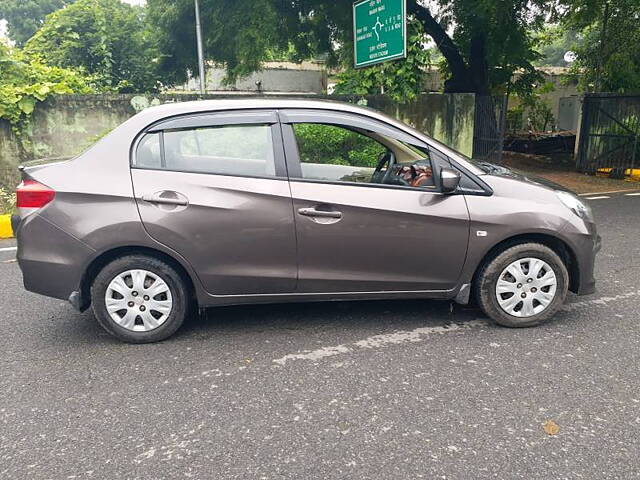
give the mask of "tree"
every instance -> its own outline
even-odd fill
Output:
[[[583,36],[578,32],[559,23],[554,23],[545,26],[535,37],[536,48],[540,54],[540,58],[533,63],[537,66],[548,66],[567,67],[571,65],[564,59],[565,55],[569,50],[575,52],[583,44]]]
[[[509,82],[514,71],[520,69],[533,72],[531,62],[538,56],[533,49],[530,30],[542,27],[547,0],[433,0],[427,5],[419,0],[407,0],[408,13],[433,40],[446,60],[448,73],[444,90],[448,92],[471,92],[487,94]],[[284,49],[290,43],[301,58],[327,53],[330,62],[349,65],[351,61],[352,43],[352,2],[330,0],[201,0],[201,13],[204,27],[204,45],[207,58],[226,65],[229,80],[257,70],[269,49]],[[161,68],[176,81],[184,80],[187,70],[195,71],[196,65],[193,3],[189,0],[148,0],[149,17],[160,33],[161,50],[167,55],[161,60]]]
[[[23,46],[26,42],[42,25],[46,16],[51,13],[69,4],[73,3],[74,0],[3,0],[0,3],[0,19],[7,19],[9,37],[19,46]]]
[[[37,102],[42,101],[53,94],[93,93],[90,81],[77,72],[65,68],[47,66],[35,59],[29,57],[18,49],[10,46],[0,40],[0,120],[8,121],[16,134],[20,136],[29,124],[29,119]],[[28,142],[24,141],[19,144],[23,150],[29,147]]]
[[[154,37],[146,21],[143,8],[129,5],[117,0],[79,0],[71,5],[48,16],[43,26],[26,44],[25,51],[40,58],[46,64],[59,67],[79,69],[94,77],[98,88],[124,93],[156,91],[158,87],[157,54]]]
[[[568,5],[563,20],[563,25],[579,31],[582,38],[580,45],[576,49],[577,59],[572,68],[583,90],[623,93],[640,92],[640,29],[637,25],[640,21],[640,2],[636,0],[573,0]]]
[[[419,21],[413,21],[408,24],[407,61],[387,63],[359,69],[348,66],[345,71],[339,74],[335,90],[336,94],[354,94],[358,95],[377,94],[383,92],[395,101],[400,102],[412,100],[422,91],[425,68],[430,63],[430,52],[424,48],[426,36]]]

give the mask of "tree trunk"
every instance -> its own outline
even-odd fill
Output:
[[[475,93],[475,119],[473,145],[473,156],[482,159],[487,159],[500,161],[503,144],[503,126],[497,117],[497,109],[491,94],[490,89],[489,68],[486,49],[487,43],[486,33],[482,31],[475,32],[470,40],[468,62],[463,57],[459,47],[432,15],[428,8],[418,4],[416,0],[410,0],[408,7],[408,12],[414,15],[423,24],[425,31],[435,42],[438,48],[447,61],[451,76],[445,81],[444,88],[445,93]],[[499,108],[504,109],[507,104],[503,103]]]
[[[473,35],[470,41],[469,70],[469,73],[474,80],[475,88],[475,93],[482,95],[487,95],[490,93],[489,76],[489,70],[486,53],[486,34],[482,32]]]
[[[431,14],[428,8],[420,5],[419,6],[415,0],[410,2],[408,11],[416,16],[416,17],[423,25],[426,33],[432,37],[440,51],[447,61],[451,73],[451,77],[445,81],[445,92],[450,93],[472,93],[476,91],[475,82],[462,56],[458,47],[440,24],[435,19]]]

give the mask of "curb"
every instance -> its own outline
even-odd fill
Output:
[[[13,238],[13,233],[11,225],[11,215],[0,215],[0,239],[5,238]]]

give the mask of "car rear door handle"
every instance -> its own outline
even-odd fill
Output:
[[[189,202],[185,199],[181,198],[163,197],[158,194],[153,194],[151,195],[144,195],[140,198],[144,201],[149,203],[169,205],[182,206],[187,206]]]
[[[342,219],[342,213],[338,211],[332,211],[318,210],[314,208],[301,208],[297,210],[299,214],[304,216],[325,218]]]

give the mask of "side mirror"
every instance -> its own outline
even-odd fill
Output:
[[[441,189],[442,193],[449,193],[453,192],[457,189],[461,179],[460,173],[453,169],[449,168],[442,168],[440,174],[441,185]]]

